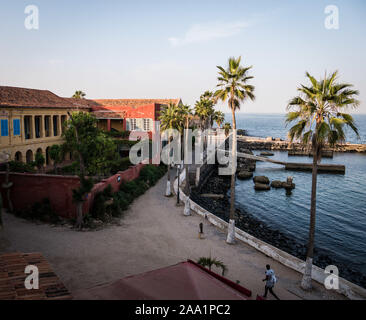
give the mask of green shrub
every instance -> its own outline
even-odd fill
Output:
[[[27,173],[34,173],[35,171],[33,162],[32,164],[29,164],[17,161],[10,161],[9,164],[10,168],[10,172]]]
[[[20,211],[17,211],[16,214],[18,216],[25,219],[36,220],[49,223],[58,223],[60,220],[59,216],[54,212],[51,206],[50,199],[46,198],[41,202],[37,202],[33,204],[30,208]]]
[[[120,171],[124,171],[126,170],[132,165],[130,161],[129,157],[125,157],[117,160],[111,161],[110,166],[110,171],[112,175],[113,175],[119,172]]]

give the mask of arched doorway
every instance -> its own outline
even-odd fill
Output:
[[[20,162],[24,161],[22,159],[22,153],[19,151],[15,153],[15,158],[14,156],[15,161]]]
[[[28,150],[26,153],[26,161],[28,164],[32,162],[33,160],[33,154],[32,150]]]

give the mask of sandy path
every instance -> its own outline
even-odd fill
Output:
[[[53,227],[43,224],[39,225],[5,214],[4,219],[5,228],[0,234],[0,252],[40,252],[46,257],[62,280],[71,292],[119,279],[123,277],[175,264],[188,259],[196,260],[200,257],[210,255],[223,261],[228,267],[227,277],[234,281],[239,280],[241,284],[253,291],[254,298],[259,294],[263,294],[264,267],[268,262],[275,271],[279,280],[274,292],[282,299],[343,299],[340,295],[326,291],[322,286],[316,285],[312,293],[306,293],[299,288],[300,274],[278,263],[245,244],[227,245],[225,241],[225,234],[209,224],[196,214],[190,217],[183,216],[183,207],[175,207],[175,198],[164,198],[165,177],[158,184],[134,202],[121,221],[121,225],[108,227],[100,231],[84,232],[77,232],[65,227]],[[203,222],[206,239],[198,240],[199,222]]]

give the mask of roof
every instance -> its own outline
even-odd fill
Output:
[[[119,111],[121,112],[110,110],[102,110],[100,111],[93,111],[92,114],[98,119],[124,119],[126,116],[126,112],[124,111]]]
[[[94,101],[103,107],[126,107],[135,108],[147,105],[154,104],[168,105],[171,102],[177,105],[180,103],[181,99],[177,98],[173,99],[95,99]]]
[[[95,287],[90,289],[82,290],[73,294],[75,299],[108,300],[248,300],[251,294],[249,290],[198,265],[192,261],[187,261],[172,266],[132,276],[127,277],[110,284]]]
[[[6,254],[0,255],[0,300],[70,300],[72,297],[66,288],[54,272],[45,258],[39,253],[32,253],[28,254],[20,253],[10,253]],[[25,279],[29,276],[25,272],[25,267],[31,265],[38,267],[39,273],[39,289],[27,290],[24,285]]]
[[[14,87],[4,86],[0,86],[0,106],[7,107],[31,107],[64,108],[76,108],[80,107],[83,108],[87,106],[78,106],[74,104],[74,102],[69,99],[62,98],[51,92],[47,90],[43,90],[33,89]]]

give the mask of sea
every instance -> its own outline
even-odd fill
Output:
[[[335,153],[333,159],[322,158],[322,163],[337,164],[342,164],[346,166],[346,175],[336,174],[318,174],[317,211],[315,247],[327,251],[334,260],[343,262],[353,269],[366,275],[366,154],[352,153]],[[293,172],[285,171],[283,167],[270,163],[258,162],[255,174],[268,176],[272,180],[285,180],[289,175],[293,176],[296,187],[291,196],[287,196],[283,189],[273,189],[267,192],[255,192],[252,181],[236,181],[236,205],[268,225],[306,244],[308,239],[312,172]],[[248,135],[258,137],[272,137],[286,139],[288,129],[284,123],[285,115],[272,114],[237,114],[237,128],[246,130]],[[360,132],[360,139],[348,131],[347,141],[351,143],[361,143],[366,144],[366,115],[356,115],[355,119]],[[275,151],[273,159],[291,162],[306,162],[310,163],[312,159],[308,157],[288,157],[287,152]],[[226,121],[230,121],[231,115],[227,115]],[[260,150],[253,153],[259,154]],[[342,277],[342,269],[339,273]]]

